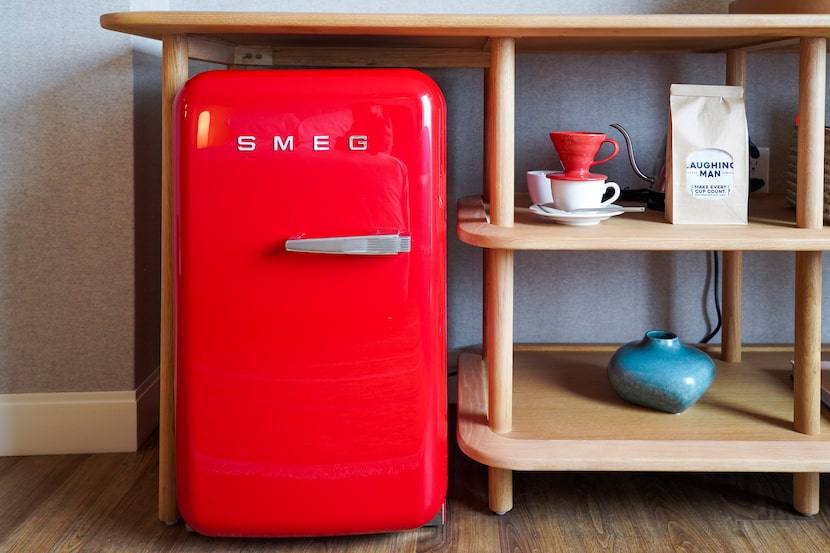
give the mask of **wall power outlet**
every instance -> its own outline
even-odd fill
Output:
[[[769,192],[769,175],[770,153],[770,147],[757,147],[760,152],[760,157],[756,159],[750,158],[749,171],[750,179],[759,179],[764,183],[762,188],[755,191],[763,193]]]

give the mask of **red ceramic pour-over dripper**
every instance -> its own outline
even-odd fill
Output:
[[[603,177],[602,175],[592,174],[589,169],[595,165],[606,162],[614,157],[619,151],[618,143],[614,140],[609,138],[603,133],[560,131],[548,133],[559,156],[564,169],[564,177],[570,180],[577,180],[581,179],[592,180]],[[598,160],[595,158],[604,143],[612,144],[613,150],[608,156]]]

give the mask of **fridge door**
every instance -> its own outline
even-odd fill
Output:
[[[281,536],[324,535],[390,531],[422,526],[440,510],[445,497],[447,473],[447,421],[446,417],[444,101],[436,85],[417,70],[369,70],[208,71],[191,79],[177,97],[175,134],[177,170],[174,195],[176,246],[176,417],[178,500],[183,517],[194,530],[209,535]]]

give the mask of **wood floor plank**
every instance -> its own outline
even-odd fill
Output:
[[[96,536],[106,540],[108,544],[113,541],[104,530],[106,522],[113,518],[114,514],[120,510],[120,506],[133,488],[134,474],[141,474],[146,473],[148,466],[130,462],[117,473],[103,489],[88,513],[76,519],[72,527],[65,532],[59,544],[63,547],[70,546],[77,543],[84,543],[86,536]]]
[[[69,477],[28,516],[25,522],[11,533],[9,544],[12,551],[19,547],[21,551],[82,551],[88,541],[96,537],[88,532],[99,516],[107,516],[106,502],[119,501],[124,489],[111,489],[112,481],[118,481],[119,474],[132,465],[133,456],[117,455],[86,456]]]
[[[449,461],[448,508],[447,525],[442,531],[443,541],[432,545],[431,551],[440,552],[447,551],[492,553],[500,551],[500,537],[499,526],[501,518],[489,511],[489,501],[487,487],[487,468],[462,454],[455,443],[451,441]],[[450,417],[450,425],[449,436],[456,436],[455,417]]]
[[[771,521],[745,522],[741,523],[741,528],[752,547],[752,552],[775,553],[815,553],[830,550],[830,537],[827,533],[827,527],[817,525],[807,519],[802,521]]]
[[[0,497],[4,503],[0,511],[0,546],[4,546],[5,539],[15,528],[24,523],[36,508],[64,482],[83,460],[84,456],[35,456],[31,457],[13,457],[3,458],[0,467]]]
[[[157,534],[163,530],[163,525],[158,524],[156,506],[157,502],[156,487],[150,484],[157,481],[158,457],[146,449],[134,455],[125,454],[120,465],[106,482],[101,482],[98,493],[85,511],[73,521],[53,547],[59,550],[74,551],[79,545],[81,551],[91,548],[97,551],[111,550],[116,551],[142,551],[156,541]]]

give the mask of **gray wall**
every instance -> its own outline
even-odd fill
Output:
[[[100,13],[138,9],[259,10],[472,13],[724,13],[727,0],[524,1],[426,0],[421,2],[305,0],[266,1],[192,0],[144,0],[64,3],[57,0],[9,0],[0,16],[0,37],[5,63],[0,85],[0,393],[132,389],[158,365],[158,319],[159,44],[99,29]],[[701,252],[563,253],[518,253],[517,258],[516,341],[621,342],[638,338],[645,329],[666,328],[678,332],[685,341],[698,341],[713,324],[710,256]],[[516,180],[522,191],[525,170],[550,168],[554,157],[546,132],[555,129],[605,129],[614,121],[628,127],[644,160],[655,156],[665,131],[667,93],[670,82],[721,83],[724,75],[723,56],[522,55],[518,61]],[[429,70],[445,92],[449,110],[449,347],[458,348],[481,342],[481,252],[456,240],[454,206],[458,197],[481,190],[481,70]],[[792,119],[796,111],[797,60],[790,54],[751,55],[747,107],[751,135],[757,144],[772,147],[773,187],[780,190]],[[790,342],[792,338],[792,254],[749,253],[745,255],[744,336],[747,342]],[[623,185],[640,186],[622,157],[606,165],[608,174]]]
[[[135,260],[132,102],[132,60],[129,37],[109,36],[96,23],[101,7],[94,2],[6,1],[0,17],[0,42],[4,56],[4,68],[0,77],[0,253],[0,392],[99,390],[133,390],[135,379]],[[129,10],[129,1],[110,2],[106,8]]]

